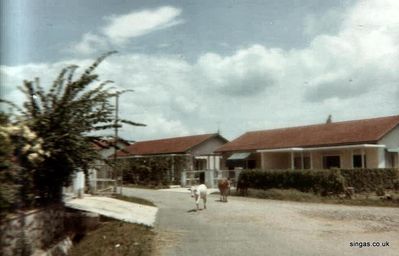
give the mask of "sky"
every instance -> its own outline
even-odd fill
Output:
[[[97,70],[101,80],[114,80],[114,87],[135,90],[120,96],[120,117],[148,125],[144,127],[125,126],[119,130],[123,138],[136,141],[217,132],[230,140],[248,131],[324,123],[330,113],[334,122],[399,114],[399,0],[339,0],[335,1],[313,0],[206,0],[198,1],[112,0],[72,0],[64,1],[42,0],[1,0],[0,89],[1,97],[20,104],[25,100],[17,88],[24,81],[39,77],[43,86],[50,85],[62,68],[76,63],[82,70],[93,62],[96,57],[111,50],[119,51],[105,60]],[[105,131],[103,135],[112,135],[112,131]]]

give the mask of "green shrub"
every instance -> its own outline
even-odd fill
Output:
[[[269,189],[273,188],[284,189],[296,189],[303,192],[311,192],[323,195],[343,193],[345,186],[354,187],[356,192],[368,192],[389,189],[399,189],[399,169],[390,168],[385,169],[343,169],[321,170],[246,170],[241,172],[238,183],[243,187],[258,189]]]
[[[286,189],[296,189],[302,192],[311,192],[322,195],[333,194],[338,194],[344,192],[345,180],[340,174],[339,170],[265,170],[267,171],[259,170],[245,170],[240,173],[239,179],[239,183],[248,188],[261,189],[269,189],[273,188]]]
[[[387,168],[383,169],[340,169],[341,174],[345,179],[348,186],[354,187],[357,192],[368,192],[375,191],[379,188],[386,189],[395,189],[395,182],[399,177],[399,170],[394,168]]]
[[[385,195],[385,191],[384,188],[380,187],[378,187],[375,192],[376,192],[376,195],[379,196],[384,196]]]

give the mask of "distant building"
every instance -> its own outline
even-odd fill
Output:
[[[169,175],[171,183],[179,183],[184,186],[187,185],[187,180],[198,178],[198,182],[202,183],[206,183],[206,170],[220,170],[220,156],[213,152],[228,141],[218,133],[208,134],[179,137],[160,139],[156,140],[140,141],[130,145],[123,150],[118,151],[117,155],[118,159],[135,158],[139,158],[143,159],[151,157],[164,158],[170,159],[169,163]],[[198,177],[191,177],[188,173],[197,171],[198,175],[193,175]],[[184,162],[180,160],[184,158]]]

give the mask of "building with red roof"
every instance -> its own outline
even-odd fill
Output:
[[[141,141],[136,142],[117,152],[117,159],[144,159],[148,158],[157,159],[168,159],[170,172],[170,180],[175,183],[179,181],[182,185],[186,185],[188,179],[198,179],[198,181],[196,182],[205,183],[206,170],[212,171],[220,169],[220,155],[214,153],[214,151],[228,141],[218,133],[211,134],[207,134],[187,136],[181,137],[167,138],[155,140]],[[188,177],[186,174],[194,171],[198,171],[198,177]],[[160,160],[159,163],[164,162]]]
[[[317,169],[340,168],[374,168],[399,167],[399,115],[393,116],[338,122],[329,122],[321,124],[259,131],[248,132],[218,148],[215,152],[223,155],[223,167],[227,169],[243,168],[275,169]]]

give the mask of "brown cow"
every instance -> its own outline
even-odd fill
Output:
[[[230,181],[227,179],[222,179],[218,181],[218,186],[220,193],[220,201],[225,202],[227,202],[227,197],[230,191]]]

